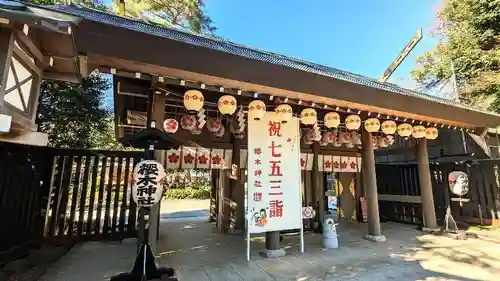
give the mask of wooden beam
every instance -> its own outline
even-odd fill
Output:
[[[79,83],[81,82],[77,75],[76,74],[62,73],[58,73],[50,72],[44,71],[46,72],[43,72],[42,78],[48,80],[53,80],[64,81],[74,83]]]
[[[34,43],[31,38],[24,34],[22,30],[16,30],[14,34],[15,34],[15,38],[16,38],[19,45],[27,49],[28,53],[28,55],[32,55],[38,62],[42,63],[43,61],[43,55],[41,51],[39,49]]]
[[[12,33],[12,29],[1,28],[0,31],[0,105],[4,103],[4,95],[6,87],[7,77],[9,72],[11,59],[12,55],[12,47],[14,39]]]

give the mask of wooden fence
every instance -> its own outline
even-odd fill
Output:
[[[134,152],[79,150],[68,150],[0,143],[0,223],[3,227],[0,231],[0,263],[12,258],[25,254],[29,249],[39,247],[42,243],[61,244],[93,240],[117,240],[136,236],[137,209],[130,193],[130,179],[134,164],[142,159],[144,153]]]

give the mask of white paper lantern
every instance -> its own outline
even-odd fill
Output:
[[[389,135],[390,135],[394,134],[397,130],[397,125],[395,121],[389,120],[385,120],[387,121],[382,122],[381,127],[383,133]]]
[[[361,124],[361,120],[359,116],[357,115],[348,115],[345,121],[346,128],[349,130],[357,130],[360,128]]]
[[[225,115],[233,115],[237,108],[237,103],[235,97],[230,95],[225,95],[221,97],[220,97],[218,101],[218,108],[221,113]]]
[[[164,131],[168,133],[176,133],[179,127],[179,124],[177,120],[169,118],[164,121],[163,126]]]
[[[225,132],[225,128],[222,126],[221,126],[219,131],[215,132],[214,134],[215,136],[220,138],[221,137],[223,136]]]
[[[360,146],[358,145],[362,145],[361,135],[355,132],[353,132],[351,133],[352,137],[352,141],[355,145]]]
[[[300,120],[303,124],[308,125],[312,125],[316,123],[317,121],[317,113],[315,109],[311,108],[306,108],[302,110],[300,114]]]
[[[209,118],[207,122],[207,128],[210,132],[214,133],[219,131],[222,126],[222,123],[220,119],[213,118]]]
[[[136,165],[133,172],[132,199],[141,207],[150,207],[158,203],[161,199],[163,192],[163,185],[166,175],[162,164],[153,160],[143,160]]]
[[[376,118],[370,118],[366,120],[365,119],[364,124],[365,129],[367,132],[371,132],[371,133],[379,131],[380,127],[380,121]]]
[[[430,127],[425,129],[426,134],[425,137],[426,139],[433,140],[437,139],[439,133],[437,128],[433,127]]]
[[[406,123],[401,123],[403,124],[398,125],[397,130],[398,135],[402,137],[409,137],[412,133],[412,126],[410,124]]]
[[[180,121],[182,130],[183,129],[189,131],[193,130],[197,123],[196,117],[191,115],[185,115],[181,117],[181,121]]]
[[[420,125],[419,125],[412,127],[412,136],[417,139],[424,138],[426,135],[425,127]]]
[[[185,92],[184,97],[184,105],[187,110],[192,111],[198,111],[203,108],[204,103],[204,99],[203,95],[200,91],[196,90],[189,90]]]
[[[448,176],[449,187],[452,193],[457,196],[461,197],[465,195],[469,192],[469,181],[468,176],[465,172],[459,171],[452,171]]]
[[[308,128],[305,133],[304,138],[304,143],[307,144],[312,144],[314,140],[315,136],[315,133],[313,129],[312,128]]]
[[[254,100],[248,104],[248,118],[251,119],[255,120],[259,120],[264,117],[264,116],[266,113],[266,106],[264,102],[260,100]]]
[[[324,119],[324,123],[327,128],[337,128],[340,124],[340,115],[336,112],[329,112],[325,114]]]
[[[388,147],[389,143],[388,145],[388,139],[385,137],[378,137],[377,141],[378,147],[383,148],[384,148]]]
[[[320,143],[320,146],[327,146],[329,142],[329,132],[324,132],[322,135]]]
[[[279,104],[275,109],[277,121],[284,123],[285,123],[291,119],[293,114],[293,111],[291,106],[287,104]]]

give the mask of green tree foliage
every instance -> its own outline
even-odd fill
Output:
[[[132,17],[156,23],[161,25],[177,27],[197,33],[208,34],[213,34],[216,29],[212,20],[204,11],[204,5],[203,0],[132,0],[126,2],[126,14]],[[113,0],[114,4],[118,3],[118,0]]]
[[[452,77],[452,64],[454,69],[461,100],[466,103],[500,112],[500,0],[444,0],[443,4],[438,13],[438,24],[435,34],[440,40],[437,46],[431,51],[426,53],[417,59],[418,66],[412,73],[413,78],[424,86],[426,90],[434,89]]]
[[[110,87],[109,82],[101,75],[94,73],[88,79],[84,79],[81,84],[76,84],[67,82],[53,81],[42,81],[38,110],[38,122],[40,131],[49,134],[49,145],[62,148],[94,148],[95,144],[93,142],[95,134],[108,131],[110,111],[104,108],[102,103],[105,93]]]

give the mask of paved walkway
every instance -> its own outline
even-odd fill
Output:
[[[264,248],[264,239],[260,237],[252,237],[252,257],[250,262],[245,261],[245,244],[244,235],[219,234],[214,225],[208,223],[205,216],[189,216],[182,218],[172,214],[186,211],[180,207],[174,209],[162,219],[160,239],[158,246],[157,262],[162,265],[176,268],[179,281],[245,281],[294,280],[298,281],[371,280],[499,280],[500,272],[500,233],[490,232],[488,236],[462,241],[424,234],[407,225],[388,223],[381,224],[388,241],[384,243],[372,243],[361,238],[366,230],[366,225],[352,222],[342,222],[339,228],[340,249],[322,250],[320,235],[312,233],[305,235],[306,251],[303,255],[299,253],[299,240],[297,236],[285,236],[283,243],[288,255],[280,259],[268,260],[259,256],[259,250]],[[122,244],[93,242],[75,246],[41,281],[82,281],[107,280],[110,276],[130,269],[134,258],[135,248],[135,239],[129,239]]]

